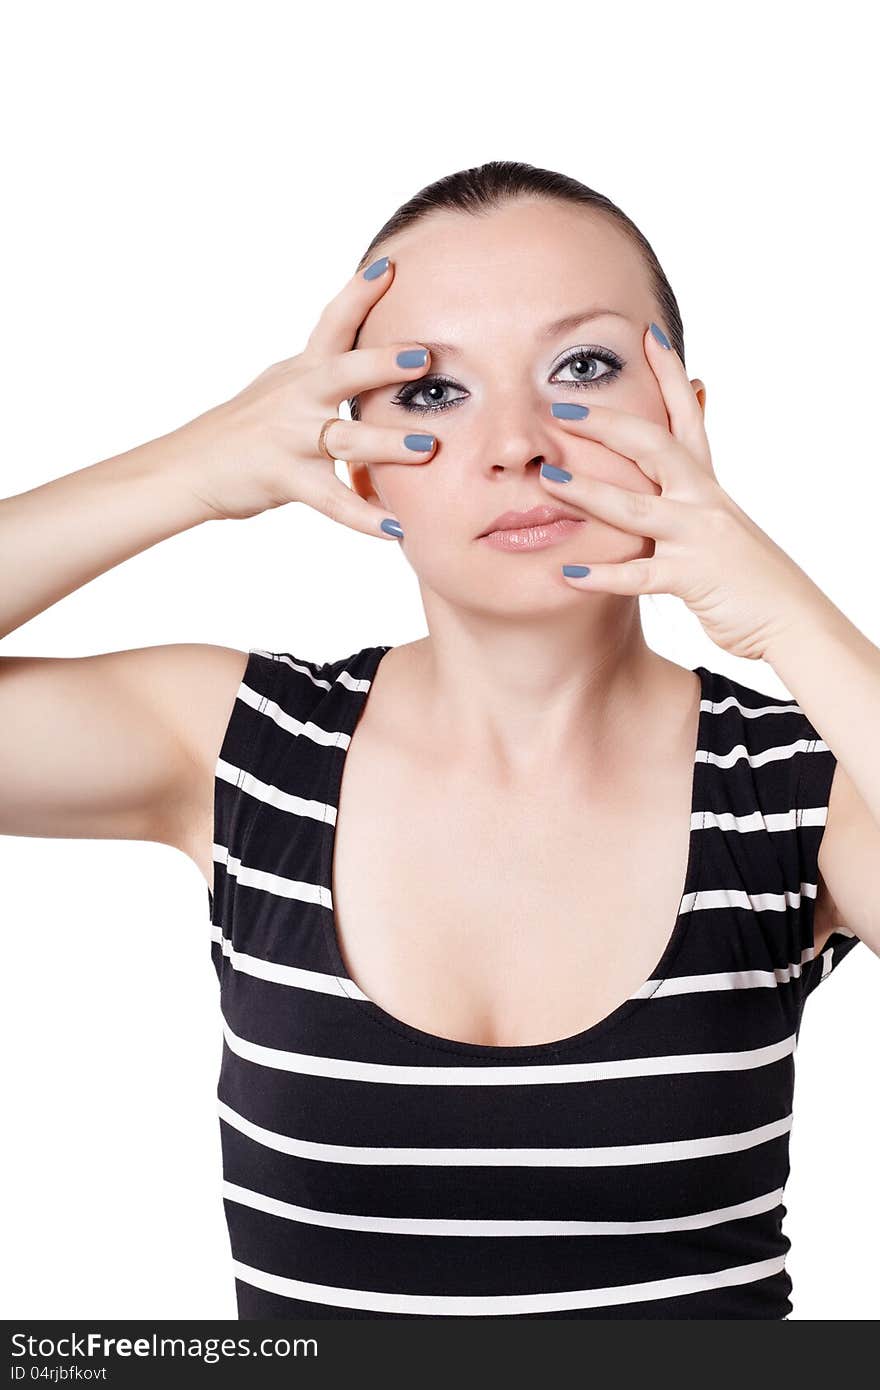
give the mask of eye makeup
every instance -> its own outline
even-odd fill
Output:
[[[618,355],[609,349],[599,346],[589,346],[570,350],[554,370],[551,380],[565,368],[583,364],[591,373],[580,378],[575,377],[556,383],[580,389],[589,388],[615,380],[626,364]],[[417,404],[415,398],[421,394],[446,390],[463,390],[453,379],[441,374],[432,374],[406,384],[390,402],[412,413],[438,413],[458,404],[468,393],[451,400],[434,400],[433,404]],[[596,376],[596,362],[604,363],[608,369]]]

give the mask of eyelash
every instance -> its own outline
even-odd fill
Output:
[[[569,381],[562,384],[582,389],[598,386],[602,382],[614,380],[626,364],[614,353],[604,347],[573,349],[557,367],[554,375],[575,361],[594,359],[602,361],[612,369],[593,380]],[[455,405],[458,401],[450,401],[432,406],[411,404],[414,397],[429,386],[443,386],[458,389],[456,381],[441,375],[431,375],[412,382],[405,386],[391,402],[413,413],[438,413]]]

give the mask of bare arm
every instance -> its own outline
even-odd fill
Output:
[[[140,839],[169,843],[189,854],[207,872],[205,846],[210,844],[210,776],[248,654],[228,647],[183,643],[104,653],[80,658],[0,657],[0,728],[6,731],[0,746],[0,834],[48,837]]]
[[[355,275],[325,309],[302,354],[268,368],[239,394],[161,438],[0,501],[0,638],[112,567],[166,538],[210,520],[242,519],[290,502],[302,502],[355,529],[388,539],[380,526],[385,510],[337,479],[332,460],[316,448],[321,424],[336,413],[339,401],[375,387],[417,378],[428,370],[429,353],[419,367],[402,368],[395,359],[399,345],[352,350],[350,345],[368,310],[393,280],[390,272],[375,280]],[[194,857],[210,883],[214,767],[247,655],[228,647],[182,643],[68,658],[0,655],[0,834],[58,837],[146,839],[172,844]],[[415,452],[405,446],[403,430],[339,419],[324,436],[334,458],[423,464],[433,451]]]
[[[185,481],[192,467],[192,440],[183,429],[48,482],[22,494],[0,500],[0,637],[5,636],[56,602],[118,564],[166,538],[193,527],[218,515]]]
[[[175,644],[70,658],[0,655],[0,834],[160,840],[194,852],[189,843],[196,811],[205,796],[205,768],[210,766],[212,740],[218,742],[246,657],[234,649],[195,644]],[[215,514],[184,481],[189,463],[185,434],[176,433],[0,502],[0,630],[5,634],[88,581],[161,540],[212,518]]]

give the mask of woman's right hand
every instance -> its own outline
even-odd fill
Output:
[[[211,519],[243,519],[289,502],[303,502],[355,530],[383,537],[384,511],[363,498],[336,476],[334,465],[317,447],[323,422],[337,414],[340,402],[369,389],[419,378],[429,369],[430,352],[422,366],[406,368],[396,364],[396,353],[421,347],[416,342],[355,349],[350,347],[367,314],[393,280],[393,263],[383,273],[369,280],[359,271],[325,307],[302,353],[270,366],[237,395],[172,432],[176,443],[182,445],[186,484],[208,509]],[[437,442],[428,451],[412,450],[403,440],[414,433],[339,418],[326,432],[325,445],[334,458],[372,462],[424,463],[432,458]]]

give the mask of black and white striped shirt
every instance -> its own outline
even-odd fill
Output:
[[[218,1090],[225,1203],[240,1318],[462,1316],[637,1318],[785,1318],[792,1308],[782,1225],[798,1034],[805,999],[859,940],[841,928],[816,957],[812,945],[819,848],[836,760],[794,700],[781,701],[705,668],[693,780],[689,862],[678,916],[662,957],[644,985],[597,1024],[574,1036],[536,1046],[494,1047],[442,1039],[397,1020],[364,995],[346,972],[335,929],[330,872],[343,760],[386,645],[325,663],[251,648],[215,768],[214,889],[208,896],[224,1038]]]

